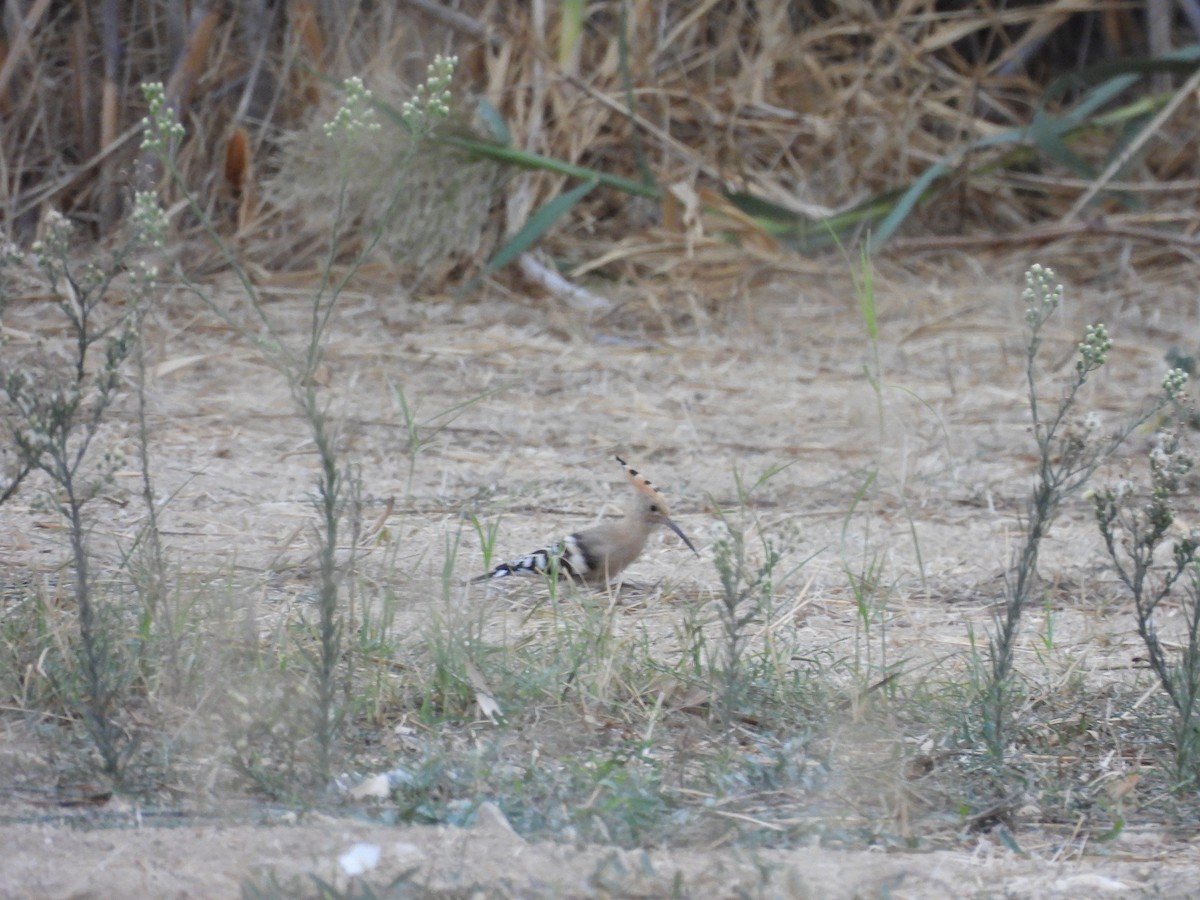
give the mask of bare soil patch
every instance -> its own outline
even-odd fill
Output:
[[[789,462],[756,500],[763,523],[794,525],[805,564],[777,627],[794,629],[811,651],[847,658],[886,652],[911,676],[962,679],[969,632],[986,629],[1030,484],[1033,446],[1027,431],[1020,293],[1025,258],[980,266],[960,260],[883,267],[879,280],[881,395],[863,374],[875,361],[842,264],[817,277],[782,275],[709,307],[681,301],[679,309],[630,296],[608,313],[585,318],[523,297],[464,302],[410,300],[383,287],[347,295],[333,326],[324,377],[345,426],[345,456],[364,469],[368,523],[394,505],[363,565],[374,578],[394,578],[406,599],[394,628],[416,632],[438,605],[445,538],[462,530],[464,511],[504,515],[496,552],[514,558],[616,509],[625,495],[612,454],[624,454],[669,496],[673,515],[707,558],[697,561],[664,531],[628,574],[639,587],[618,615],[619,627],[668,641],[690,605],[710,602],[716,576],[708,550],[719,531],[712,504],[734,505],[734,469],[750,475]],[[402,875],[431,896],[1003,896],[1186,896],[1200,877],[1195,840],[1165,825],[1162,794],[1136,786],[1119,797],[1126,827],[1108,841],[1096,838],[1116,799],[1085,821],[1047,822],[1032,799],[1012,821],[1022,856],[993,834],[964,828],[941,794],[899,789],[905,763],[871,747],[895,738],[847,708],[844,721],[818,723],[837,761],[819,808],[794,812],[897,836],[891,852],[830,848],[729,846],[753,822],[715,816],[703,843],[641,850],[522,839],[489,810],[473,828],[387,827],[342,815],[291,815],[250,804],[198,764],[191,794],[176,801],[177,825],[117,798],[89,813],[61,807],[67,777],[25,716],[0,719],[6,732],[0,896],[231,896],[248,881],[289,894],[315,890],[307,875],[343,884],[336,857],[358,841],[380,846],[380,864],[366,878],[378,889]],[[151,316],[151,438],[169,553],[187,573],[223,573],[260,588],[256,604],[235,611],[250,635],[269,633],[272,621],[311,591],[314,453],[280,376],[258,354],[180,295]],[[1088,504],[1078,497],[1056,525],[1040,564],[1048,585],[1046,610],[1028,617],[1020,667],[1052,693],[1070,678],[1112,701],[1111,722],[1131,721],[1156,685],[1135,661],[1140,649],[1128,605],[1103,562]],[[1068,300],[1045,354],[1068,372],[1084,323],[1104,321],[1117,344],[1087,403],[1112,422],[1128,415],[1157,390],[1171,345],[1193,352],[1199,311],[1193,287],[1167,276],[1156,283],[1118,272],[1085,281],[1063,264]],[[7,571],[55,589],[66,555],[57,519],[34,506],[32,487],[0,520],[0,551]],[[93,549],[113,567],[141,521],[132,466],[99,505]],[[883,562],[888,583],[885,634],[864,634],[845,570],[873,557]],[[535,584],[470,595],[499,634],[539,628]],[[1162,746],[1099,756],[1078,790],[1094,794],[1166,758]],[[411,468],[395,391],[400,388],[420,419],[478,397],[422,447]],[[271,310],[299,336],[307,321],[303,287],[276,292]],[[46,324],[49,300],[33,297],[11,309],[5,326],[35,335]],[[480,550],[464,536],[453,576],[458,583],[481,571]],[[133,457],[132,409],[126,408],[106,436]],[[877,492],[850,517],[856,491],[877,470]],[[1137,471],[1151,437],[1139,434],[1125,451]],[[211,724],[179,717],[194,747]],[[899,851],[904,840],[936,852]],[[867,794],[895,790],[895,802]]]

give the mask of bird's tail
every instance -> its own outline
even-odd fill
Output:
[[[487,573],[472,579],[472,583],[479,583],[494,579],[515,576],[543,575],[557,569],[560,578],[582,578],[582,573],[577,572],[571,561],[570,554],[564,554],[564,543],[560,542],[514,561],[500,564]]]

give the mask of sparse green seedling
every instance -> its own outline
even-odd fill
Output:
[[[480,705],[481,665],[492,652],[484,637],[486,626],[486,605],[469,602],[468,592],[454,576],[462,534],[461,528],[444,536],[439,599],[432,607],[421,630],[421,669],[430,673],[426,683],[421,686],[420,709],[423,721],[431,723],[468,716],[474,708]],[[482,700],[483,705],[494,699],[487,690],[488,697]]]
[[[856,624],[856,664],[865,659],[860,678],[865,683],[888,668],[886,603],[894,587],[885,580],[886,568],[884,553],[871,545],[869,519],[863,528],[862,540],[864,545],[860,563],[857,567],[851,565],[848,552],[850,526],[864,494],[876,481],[877,472],[871,472],[860,489],[843,520],[841,547],[843,556],[842,565],[855,606]],[[875,638],[873,634],[877,623],[879,651],[877,670],[874,652]]]
[[[489,521],[485,522],[472,512],[467,514],[467,518],[478,537],[482,556],[482,571],[490,571],[493,566],[492,562],[495,552],[496,540],[498,536],[501,521],[498,517]]]
[[[786,572],[777,571],[792,543],[786,539],[782,545],[762,525],[753,511],[751,495],[787,466],[771,467],[751,485],[746,484],[735,466],[734,475],[738,506],[736,515],[722,510],[716,500],[712,500],[717,516],[725,527],[725,532],[713,545],[714,561],[720,580],[720,592],[717,598],[717,609],[723,637],[723,655],[720,665],[713,670],[720,673],[721,687],[718,706],[720,720],[727,733],[736,712],[742,708],[748,687],[746,656],[751,638],[751,625],[771,620],[778,589],[802,566],[803,562]]]
[[[400,411],[404,433],[404,449],[408,459],[408,468],[405,491],[407,496],[411,496],[412,482],[418,457],[459,415],[471,406],[498,392],[500,387],[475,396],[435,413],[424,419],[419,419],[415,408],[411,406],[409,399],[403,387],[392,384],[392,392]]]
[[[874,461],[861,475],[861,481],[843,517],[839,548],[843,570],[855,601],[856,617],[856,665],[859,669],[859,691],[894,670],[888,656],[888,602],[895,592],[895,579],[887,577],[887,555],[873,536],[874,511],[885,492],[885,475],[895,454],[889,453],[888,444],[889,423],[894,415],[889,409],[889,394],[897,392],[912,399],[932,413],[930,406],[902,387],[886,380],[880,348],[880,333],[873,263],[864,246],[855,261],[843,250],[851,270],[858,309],[870,351],[869,360],[863,364],[863,374],[873,394],[877,432]],[[922,585],[927,585],[916,522],[910,511],[902,475],[890,484],[904,509]],[[852,527],[861,515],[862,522],[857,547],[853,546]]]

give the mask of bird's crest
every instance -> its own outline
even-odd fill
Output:
[[[663,496],[646,477],[628,465],[621,457],[617,456],[616,460],[622,466],[634,489],[639,495],[649,498],[658,505],[659,510],[664,516],[668,515],[668,509],[666,501]]]

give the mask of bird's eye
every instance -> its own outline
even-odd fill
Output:
[[[659,513],[660,511],[658,504],[651,504],[649,508],[652,513]]]

